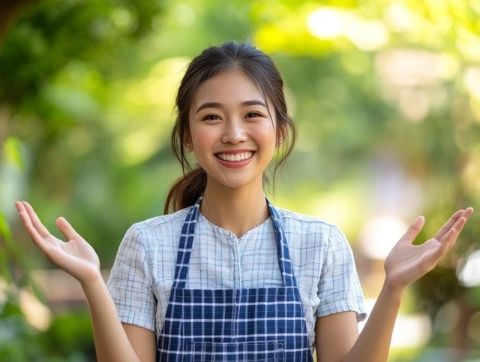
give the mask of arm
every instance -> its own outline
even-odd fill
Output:
[[[390,289],[384,284],[379,296],[372,311],[370,316],[357,340],[349,352],[347,356],[343,361],[362,361],[367,360],[373,362],[387,361],[388,357],[391,339],[396,318],[399,310],[401,294],[396,291]]]
[[[318,362],[363,361],[387,361],[391,336],[398,311],[400,303],[400,296],[397,298],[387,290],[382,289],[374,308],[362,332],[359,337],[358,332],[356,314],[353,312],[343,312],[324,317],[318,318],[316,324],[316,344],[317,348],[316,353]]]
[[[348,352],[353,346],[358,337],[358,333],[356,313],[354,312],[341,312],[322,317],[317,318],[315,328],[315,338],[317,362],[339,362]]]
[[[82,286],[86,296],[91,314],[96,352],[98,361],[139,361],[146,362],[155,360],[155,337],[152,331],[132,325],[120,323],[117,313],[116,308],[102,278],[94,282]]]
[[[357,333],[355,314],[351,312],[341,313],[318,319],[316,327],[317,357],[318,361],[361,361],[382,362],[387,361],[393,329],[400,305],[401,298],[407,286],[434,268],[442,257],[452,248],[467,220],[473,212],[472,208],[455,212],[433,238],[418,246],[411,244],[424,226],[424,217],[418,218],[391,251],[385,263],[386,277],[380,294],[368,320],[361,334],[357,337]],[[336,341],[343,341],[340,345]]]
[[[56,224],[59,229],[69,241],[64,242],[51,235],[41,222],[32,208],[27,202],[17,202],[16,207],[26,229],[35,243],[39,247],[49,260],[70,274],[80,282],[87,299],[92,318],[93,330],[97,359],[101,361],[155,361],[155,339],[153,333],[138,327],[122,326],[117,314],[115,306],[109,294],[100,272],[100,265],[98,257],[93,249],[70,225],[64,218],[57,219]]]

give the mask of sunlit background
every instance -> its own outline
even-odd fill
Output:
[[[173,104],[176,88],[188,62],[205,47],[228,40],[249,40],[272,56],[284,77],[290,111],[300,131],[297,146],[270,195],[277,205],[324,219],[338,225],[351,241],[368,308],[372,307],[383,283],[383,261],[398,238],[417,215],[425,215],[428,222],[418,241],[422,242],[433,235],[452,211],[470,205],[480,210],[480,4],[479,0],[399,1],[194,0],[182,1],[164,0],[21,0],[0,6],[0,361],[89,361],[95,358],[89,319],[79,286],[67,275],[52,268],[33,247],[14,212],[13,200],[29,199],[52,231],[56,216],[65,215],[99,253],[106,277],[124,232],[134,222],[162,213],[167,188],[181,173],[170,151],[169,135],[174,115]],[[394,332],[390,361],[480,361],[480,217],[474,216],[464,231],[456,249],[435,270],[413,285],[405,296]]]

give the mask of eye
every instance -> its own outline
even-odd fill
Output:
[[[204,116],[203,115],[202,120],[208,121],[211,120],[217,120],[221,118],[218,115],[214,114],[208,114]]]
[[[264,117],[262,113],[251,111],[253,112],[249,112],[246,117],[249,118],[255,118]]]

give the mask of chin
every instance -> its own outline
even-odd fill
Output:
[[[224,179],[215,179],[211,181],[215,186],[215,188],[221,187],[219,188],[229,189],[233,191],[236,190],[246,187],[255,187],[256,184],[255,179],[247,179],[243,178],[239,179],[232,178]],[[262,185],[261,181],[259,185]]]

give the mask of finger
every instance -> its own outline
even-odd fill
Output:
[[[425,218],[423,216],[419,216],[410,226],[407,231],[402,237],[400,240],[404,242],[407,242],[412,243],[414,239],[418,236],[423,227],[425,222]]]
[[[448,239],[447,238],[448,247],[449,249],[453,247],[453,246],[456,242],[459,236],[465,225],[467,220],[465,218],[461,217],[455,224],[453,228],[454,232],[452,237]]]
[[[464,211],[465,210],[458,210],[458,211],[454,213],[440,229],[435,236],[436,240],[441,240],[445,235],[451,228],[459,218],[463,215]]]
[[[30,218],[32,224],[40,235],[44,238],[46,238],[50,236],[50,232],[46,228],[41,222],[32,207],[28,202],[24,201],[23,204]]]
[[[471,215],[473,214],[474,210],[472,207],[468,207],[464,212],[461,219],[464,219],[464,221],[463,221],[454,227],[457,229],[457,231],[459,235],[468,221]]]
[[[37,230],[33,225],[30,217],[26,209],[24,204],[20,202],[16,202],[16,206],[23,223],[27,231],[30,235],[32,239],[40,248],[44,250],[48,248],[48,244],[44,238],[39,234]]]
[[[422,260],[420,264],[422,269],[426,273],[434,268],[450,249],[448,241],[454,237],[455,231],[452,227],[444,236],[444,243],[434,238],[431,239],[422,245],[422,247],[425,246],[425,250],[422,256]]]
[[[16,205],[18,212],[27,231],[33,238],[42,238],[35,228],[32,224],[31,219],[26,209],[24,204],[21,202],[17,202]]]
[[[457,239],[465,224],[467,220],[462,216],[451,227],[443,236],[443,238],[439,240],[435,238],[429,241],[430,245],[435,245],[432,243],[436,243],[436,246],[433,247],[430,252],[425,253],[424,258],[423,264],[425,270],[429,270],[433,269],[438,262],[452,249],[455,244]]]
[[[446,253],[447,249],[444,243],[436,246],[428,250],[422,255],[422,259],[420,263],[420,267],[424,274],[425,274],[432,270],[439,262]]]
[[[469,217],[473,214],[474,210],[472,207],[468,207],[464,212],[462,216],[466,218],[468,220]]]
[[[439,241],[443,243],[449,242],[454,238],[458,237],[459,234],[462,230],[466,222],[466,220],[464,217],[460,217],[450,229]]]
[[[23,219],[23,215],[24,209],[22,203],[18,201],[16,201],[15,204],[16,209],[20,217]]]
[[[58,228],[66,238],[70,240],[74,239],[78,239],[81,238],[81,237],[66,219],[62,217],[61,217],[56,220],[56,224]]]
[[[453,227],[449,230],[440,241],[441,244],[439,250],[438,249],[439,258],[446,254],[446,253],[452,249],[456,242],[460,233],[464,226],[467,220],[463,218],[463,217],[458,220],[457,221]]]
[[[460,234],[467,222],[467,218],[466,218],[462,216],[456,223],[454,227],[456,231],[456,236],[458,236]]]
[[[439,240],[441,244],[439,248],[438,253],[442,256],[447,253],[448,250],[453,246],[456,232],[455,228],[452,227],[444,236],[441,240]]]

